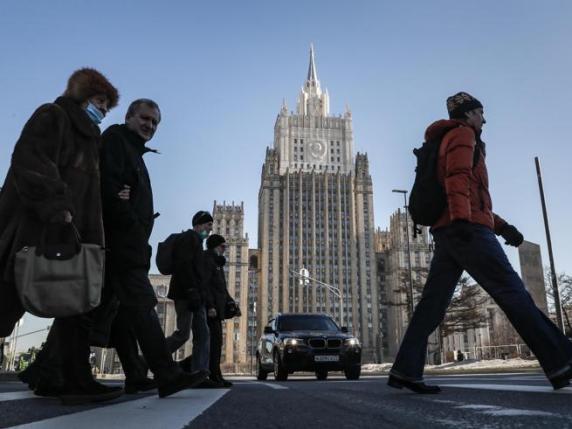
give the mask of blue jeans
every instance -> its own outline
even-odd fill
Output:
[[[193,335],[192,339],[193,343],[191,365],[191,370],[194,372],[200,370],[209,370],[210,334],[207,319],[206,309],[203,305],[199,310],[192,312],[189,309],[189,300],[175,300],[176,323],[177,328],[173,334],[167,338],[167,344],[170,351],[172,353],[179,349],[190,338],[191,330]]]
[[[435,250],[427,280],[420,300],[416,307],[391,371],[394,375],[413,381],[422,380],[426,354],[428,338],[443,320],[461,275],[465,271],[478,282],[501,308],[524,341],[535,355],[546,374],[550,378],[557,376],[572,364],[572,342],[537,308],[519,276],[512,267],[493,231],[482,225],[473,224],[474,236],[472,241],[467,243],[452,235],[450,227],[444,227],[433,231]]]

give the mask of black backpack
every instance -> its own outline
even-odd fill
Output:
[[[173,274],[174,267],[173,262],[173,256],[175,243],[182,234],[183,233],[173,233],[168,236],[164,241],[159,243],[156,256],[156,263],[157,267],[161,274],[168,275]]]
[[[417,158],[417,166],[415,170],[416,174],[414,184],[410,194],[408,209],[415,227],[415,231],[417,231],[416,225],[432,226],[439,219],[447,205],[447,199],[445,191],[438,179],[438,169],[439,151],[442,138],[428,141],[423,143],[422,147],[414,149],[413,152]]]
[[[414,224],[414,235],[420,232],[416,225],[431,226],[436,223],[447,206],[447,198],[445,190],[443,186],[438,179],[438,165],[441,142],[447,133],[458,126],[454,126],[450,128],[446,128],[437,136],[432,140],[424,142],[422,147],[414,149],[413,152],[417,158],[417,166],[415,170],[416,174],[414,184],[410,194],[408,209]],[[479,160],[481,148],[479,144],[476,145],[473,162],[473,168]]]

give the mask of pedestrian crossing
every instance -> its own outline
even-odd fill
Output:
[[[29,399],[37,397],[30,391],[17,391],[15,392],[8,392],[0,393],[0,402],[16,400]]]
[[[482,383],[440,383],[440,387],[449,387],[469,389],[488,390],[515,392],[540,393],[544,393],[564,395],[568,395],[572,394],[572,388],[569,387],[555,391],[550,385],[526,385],[512,384]]]
[[[275,391],[281,392],[296,391],[302,387],[308,386],[308,382],[298,383],[294,379],[290,382],[277,383],[272,380],[262,382],[251,379],[239,379],[233,389],[192,389],[180,392],[166,399],[160,399],[155,395],[135,396],[131,399],[125,395],[120,402],[104,403],[88,407],[78,407],[78,411],[63,408],[57,400],[37,398],[32,392],[23,390],[4,392],[0,392],[0,406],[17,408],[19,402],[24,410],[28,407],[45,407],[52,411],[48,417],[35,417],[39,420],[31,422],[34,417],[23,416],[18,422],[29,422],[12,427],[30,429],[54,429],[71,428],[86,429],[143,428],[148,429],[183,428],[231,392],[239,396],[244,387],[268,390],[267,396],[273,396]],[[448,391],[453,388],[486,391],[500,391],[549,395],[572,395],[572,386],[555,392],[540,374],[500,376],[433,377],[429,377],[428,383],[437,383]],[[518,411],[506,408],[480,405],[470,402],[451,404],[468,410],[473,409],[492,415],[509,415]],[[376,376],[357,381],[337,380],[329,381],[333,385],[340,383],[381,383],[385,388],[386,376]],[[327,386],[328,381],[317,381],[311,385]],[[2,421],[2,415],[0,411],[0,428],[7,427]],[[436,402],[446,398],[431,398]],[[16,383],[14,388],[21,388]]]
[[[143,398],[107,405],[103,404],[99,407],[66,415],[62,415],[34,422],[10,427],[25,429],[60,429],[64,428],[85,429],[138,429],[143,428],[148,429],[183,428],[224,396],[229,391],[220,389],[213,390],[199,389],[192,389],[180,392],[165,399],[160,399],[155,395],[147,396]],[[31,392],[12,392],[0,394],[0,402],[36,398]],[[3,427],[2,423],[0,418],[0,427]]]

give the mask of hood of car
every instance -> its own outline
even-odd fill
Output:
[[[301,331],[290,331],[280,332],[280,336],[284,338],[299,338],[303,339],[310,338],[338,338],[342,339],[351,338],[353,336],[339,331],[314,331],[316,330],[308,331],[303,330]]]

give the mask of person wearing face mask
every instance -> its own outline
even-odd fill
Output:
[[[222,333],[222,321],[227,317],[227,305],[235,302],[228,292],[224,269],[226,263],[226,259],[224,255],[226,248],[226,240],[221,235],[213,234],[208,237],[206,243],[207,249],[205,253],[205,260],[206,270],[208,273],[206,282],[208,285],[206,306],[210,336],[209,366],[210,374],[210,380],[216,384],[211,387],[222,387],[227,388],[232,387],[232,383],[224,379],[220,368],[220,364],[223,338]],[[240,311],[238,308],[235,316],[240,317]]]
[[[209,332],[206,311],[207,289],[206,278],[207,274],[204,257],[203,242],[209,235],[213,226],[213,219],[209,211],[199,211],[193,216],[192,221],[193,228],[182,233],[173,247],[173,272],[170,283],[168,298],[174,300],[176,315],[176,330],[167,340],[169,351],[174,352],[184,345],[190,337],[191,329],[193,336],[193,352],[191,357],[182,361],[181,365],[184,369],[194,371],[208,371],[209,365]]]
[[[151,182],[143,157],[150,152],[157,152],[145,146],[153,137],[161,120],[161,112],[156,102],[148,99],[141,99],[133,101],[127,111],[124,124],[110,126],[102,135],[101,165],[102,175],[103,217],[109,254],[106,270],[106,281],[119,303],[119,308],[111,329],[111,345],[116,348],[126,376],[125,389],[127,393],[151,390],[156,386],[160,397],[164,397],[199,384],[209,375],[206,370],[190,374],[182,371],[172,358],[155,309],[157,300],[148,276],[150,266],[151,250],[149,239],[157,215],[154,211]],[[146,365],[154,373],[154,381],[149,380],[146,376]],[[146,362],[142,364],[138,354],[138,346]]]
[[[70,75],[65,93],[53,102],[40,106],[26,124],[13,152],[11,163],[0,197],[0,297],[0,337],[8,336],[24,311],[15,293],[14,284],[14,254],[25,246],[37,246],[43,231],[47,226],[73,224],[78,231],[82,242],[104,245],[99,162],[100,136],[99,125],[109,110],[117,105],[119,96],[117,90],[103,74],[91,68],[82,68]],[[89,335],[91,328],[91,318],[89,314],[55,319],[51,327],[45,347],[39,354],[33,373],[21,374],[20,380],[27,382],[38,396],[59,396],[65,404],[76,404],[114,399],[122,394],[122,389],[97,383],[92,376],[89,360],[90,352]]]

